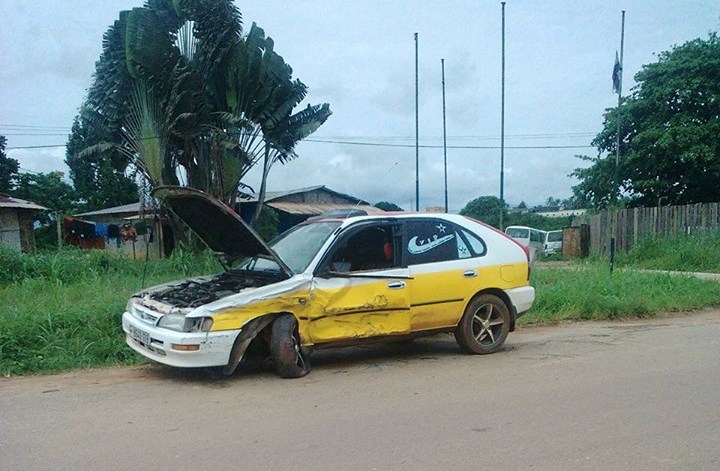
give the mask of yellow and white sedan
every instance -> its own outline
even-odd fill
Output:
[[[536,293],[529,283],[529,257],[526,249],[494,228],[463,216],[446,214],[410,214],[364,215],[357,211],[311,218],[266,244],[234,211],[214,198],[191,188],[163,187],[155,192],[167,209],[179,217],[223,259],[228,268],[222,274],[179,281],[148,289],[131,297],[121,321],[128,345],[151,360],[177,367],[222,367],[224,374],[232,374],[240,362],[255,353],[270,355],[280,377],[301,377],[310,370],[309,355],[316,348],[357,344],[372,340],[395,340],[452,331],[463,351],[475,354],[494,353],[502,347],[517,318],[531,307]]]

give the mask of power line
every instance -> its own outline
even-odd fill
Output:
[[[404,144],[375,143],[367,142],[359,142],[332,140],[308,139],[304,139],[303,142],[326,143],[365,146],[404,148],[414,148],[414,145]],[[504,146],[508,149],[552,149],[595,148],[591,145],[548,145],[544,146]],[[482,150],[499,149],[501,146],[496,146],[448,145],[447,148],[458,149],[471,149]],[[425,145],[418,146],[422,148],[442,148],[442,145]]]
[[[406,144],[375,143],[369,142],[331,140],[311,139],[304,139],[303,142],[309,142],[325,144],[336,144],[378,147],[401,148],[414,148],[414,145]],[[595,148],[591,145],[538,145],[534,146],[531,145],[527,146],[504,146],[508,149],[578,149]],[[476,150],[495,150],[500,148],[500,146],[484,146],[462,145],[448,145],[447,148],[455,149]],[[66,147],[65,143],[60,145],[19,146],[13,147],[7,147],[6,150],[19,150]],[[435,149],[441,149],[443,145],[432,145],[424,144],[419,146],[420,148]]]
[[[7,128],[27,130],[35,129],[44,130],[70,130],[71,128],[64,126],[43,126],[35,125],[13,124],[4,124],[0,123],[0,128]]]
[[[27,132],[33,134],[3,134],[7,135],[48,136],[64,135],[67,133],[58,134],[57,131],[66,131],[70,132],[70,128],[57,126],[42,126],[18,124],[0,124],[0,129],[7,129],[12,132]],[[545,139],[566,138],[571,139],[597,136],[597,132],[568,132],[560,133],[535,133],[507,134],[505,139]],[[333,140],[364,139],[371,139],[376,141],[395,140],[414,140],[415,136],[398,136],[356,135],[352,136],[346,135],[330,135],[323,138]],[[448,140],[498,140],[499,137],[492,135],[458,135],[454,136],[448,136]],[[440,136],[428,136],[424,137],[420,137],[420,140],[438,140],[443,138]]]
[[[48,145],[26,146],[6,147],[6,150],[24,150],[30,149],[51,148],[55,148],[66,147],[66,144],[61,144],[59,145]]]
[[[7,136],[33,136],[37,137],[56,136],[66,136],[69,134],[67,133],[43,133],[39,132],[35,133],[30,133],[2,132],[2,135]]]
[[[19,170],[21,170],[26,173],[36,174],[37,175],[41,174],[41,172],[39,172],[23,168],[24,167],[18,167]]]

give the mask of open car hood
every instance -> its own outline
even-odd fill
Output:
[[[213,251],[234,260],[257,256],[274,260],[289,278],[293,273],[280,258],[242,218],[227,205],[208,194],[194,188],[173,186],[163,186],[155,189],[152,194],[161,201],[164,207],[173,213],[189,226],[192,231]]]

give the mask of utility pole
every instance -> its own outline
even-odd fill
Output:
[[[441,59],[442,77],[442,93],[443,115],[443,144],[444,166],[444,193],[445,213],[448,213],[448,190],[447,167],[447,145],[446,122],[446,107],[445,84],[445,76],[444,59]]]
[[[501,153],[500,176],[500,203],[499,228],[502,232],[504,229],[504,150],[504,143],[505,131],[504,127],[505,115],[505,2],[501,2],[502,10],[502,49],[501,54],[502,58],[501,73]]]
[[[418,32],[414,33],[415,47],[415,125],[416,137],[415,141],[416,157],[416,211],[419,211],[419,87],[418,64]]]
[[[57,245],[58,250],[59,252],[62,248],[62,233],[61,226],[62,222],[60,218],[60,212],[56,210],[55,215],[56,223]]]

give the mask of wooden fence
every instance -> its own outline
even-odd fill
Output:
[[[699,234],[720,230],[720,203],[706,203],[681,206],[668,206],[644,208],[632,208],[617,210],[605,210],[589,217],[590,233],[590,252],[594,254],[601,254],[609,252],[612,227],[613,212],[617,215],[617,222],[616,247],[618,251],[627,251],[640,240],[648,236],[667,237],[682,235]]]

